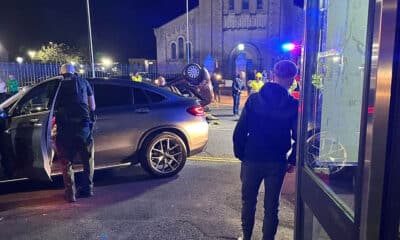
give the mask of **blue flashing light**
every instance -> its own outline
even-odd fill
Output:
[[[289,42],[290,43],[286,43],[282,44],[282,45],[281,47],[284,52],[293,51],[296,47],[297,46],[293,43]]]
[[[6,112],[1,110],[0,108],[0,119],[6,119],[8,117]]]

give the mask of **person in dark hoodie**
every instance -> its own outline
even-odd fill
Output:
[[[236,77],[233,81],[232,86],[233,108],[233,114],[236,119],[237,119],[239,115],[240,99],[241,93],[244,88],[245,84],[245,80],[246,76],[244,71],[242,71],[238,73]]]
[[[297,67],[293,62],[285,60],[275,64],[274,69],[274,78],[273,82],[266,83],[259,92],[249,96],[233,134],[234,155],[242,161],[240,175],[242,183],[242,216],[243,240],[251,239],[255,219],[255,215],[258,191],[262,181],[264,180],[265,189],[264,208],[263,239],[274,239],[279,221],[278,218],[278,211],[280,194],[284,178],[286,172],[290,173],[294,171],[296,152],[295,144],[297,129],[298,101],[291,96],[288,91],[297,73]],[[288,158],[287,154],[291,148],[292,151]]]

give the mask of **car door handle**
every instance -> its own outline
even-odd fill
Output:
[[[150,109],[148,108],[137,108],[139,109],[135,109],[135,113],[149,113],[150,111]]]
[[[31,119],[29,120],[30,124],[34,126],[35,127],[41,127],[42,125],[39,121],[41,120],[37,119],[33,118],[35,119]]]
[[[33,118],[34,119],[30,119],[29,121],[31,124],[35,124],[39,122],[39,119]]]

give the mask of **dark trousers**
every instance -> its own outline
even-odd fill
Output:
[[[278,162],[252,162],[246,161],[242,162],[240,175],[242,183],[242,222],[243,236],[245,240],[250,240],[251,238],[255,220],[255,216],[258,192],[262,181],[264,180],[265,191],[264,202],[263,240],[273,240],[276,233],[279,221],[278,218],[279,204],[280,194],[286,170],[286,161],[282,161]]]
[[[87,137],[82,138],[82,135],[73,136],[65,136],[57,134],[56,144],[57,146],[57,154],[58,158],[61,162],[64,182],[65,192],[66,196],[71,197],[75,197],[76,191],[75,181],[73,167],[72,167],[74,158],[78,154],[82,162],[83,168],[83,174],[82,181],[80,185],[82,192],[87,192],[92,191],[93,187],[94,159],[94,149],[93,138],[92,140],[89,132]],[[85,130],[84,133],[91,130]],[[83,134],[84,136],[87,134]]]
[[[221,96],[220,89],[213,88],[215,89],[213,89],[214,95],[214,101],[219,102],[221,102],[221,98],[220,94]]]
[[[238,115],[239,114],[240,98],[240,94],[233,93],[235,94],[231,95],[233,96],[233,113],[234,115]]]

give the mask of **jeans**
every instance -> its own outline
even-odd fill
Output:
[[[235,94],[235,93],[231,96],[233,96],[233,113],[234,115],[238,115],[239,113],[240,98],[240,94]]]
[[[279,221],[278,216],[280,194],[286,170],[286,162],[283,158],[282,161],[272,162],[252,162],[246,161],[242,162],[240,175],[242,183],[242,226],[244,239],[250,240],[251,238],[254,225],[258,191],[262,181],[264,180],[265,191],[264,202],[263,240],[273,240],[276,233]]]

